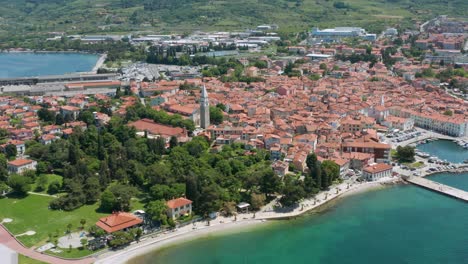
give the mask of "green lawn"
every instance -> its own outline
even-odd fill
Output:
[[[45,262],[39,261],[28,257],[20,254],[19,256],[18,254],[18,263],[21,264],[45,264]]]
[[[71,223],[73,227],[72,229],[75,230],[80,226],[80,219],[86,219],[86,226],[94,225],[99,218],[106,215],[95,211],[98,205],[86,205],[80,208],[70,212],[49,210],[48,207],[49,201],[54,198],[35,195],[30,195],[25,198],[18,199],[16,198],[4,198],[0,199],[0,219],[7,218],[13,219],[13,222],[4,224],[13,234],[20,234],[32,229],[36,234],[32,236],[21,236],[17,238],[28,247],[45,243],[48,238],[49,234],[56,232],[62,236],[66,230],[66,226]]]
[[[46,242],[50,234],[57,232],[59,236],[63,236],[66,230],[66,226],[71,222],[73,231],[78,231],[81,219],[86,219],[86,223],[85,228],[95,224],[99,218],[109,214],[95,212],[100,204],[89,205],[85,205],[71,212],[48,210],[48,203],[54,198],[36,195],[28,195],[27,197],[19,199],[17,198],[0,198],[0,220],[4,218],[12,218],[13,222],[4,224],[15,235],[23,233],[29,230],[33,230],[37,233],[32,236],[21,236],[17,238],[28,247],[35,246],[40,246]],[[66,257],[81,256],[87,255],[91,252],[85,252],[88,250],[74,250],[68,254],[68,249],[59,255]],[[131,199],[131,210],[144,209],[143,205],[139,199],[135,198]]]

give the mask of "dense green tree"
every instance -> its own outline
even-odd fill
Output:
[[[396,150],[396,158],[400,163],[409,162],[414,162],[415,158],[415,148],[410,146],[398,146]]]
[[[199,200],[201,196],[199,182],[198,176],[192,173],[190,173],[186,178],[186,183],[185,181],[186,187],[186,194],[187,198],[193,201],[193,206],[198,209],[199,207]]]
[[[25,195],[31,190],[31,186],[28,178],[25,177],[21,175],[14,174],[9,177],[8,182],[8,186],[11,187],[12,191],[17,194],[20,195]]]
[[[166,150],[166,142],[165,138],[161,137],[159,137],[155,139],[148,139],[147,141],[148,149],[153,153],[158,155],[162,155],[165,154]]]
[[[196,157],[200,157],[204,152],[208,150],[209,146],[209,144],[204,137],[194,137],[191,141],[183,145],[183,147],[187,150],[189,155]]]
[[[151,195],[154,200],[169,200],[183,196],[185,193],[185,185],[183,184],[172,184],[171,186],[167,185],[162,185],[158,184],[151,187],[150,192]]]
[[[131,199],[137,192],[136,188],[131,186],[121,184],[117,184],[109,187],[109,190],[113,195],[115,199],[114,202],[114,210],[122,211],[126,211],[130,210],[130,203]]]
[[[35,191],[41,192],[45,190],[46,190],[48,184],[48,180],[47,176],[43,174],[38,177],[36,181],[36,187]]]
[[[170,138],[169,145],[170,149],[171,149],[178,146],[178,141],[177,137],[173,136]]]
[[[313,193],[314,193],[316,188],[321,189],[324,181],[322,179],[321,165],[319,161],[318,162],[317,157],[314,153],[307,155],[306,163],[309,170],[309,174],[306,176],[304,181],[305,185],[305,189],[308,194]]]
[[[55,194],[59,192],[61,188],[61,185],[59,181],[57,180],[53,180],[55,181],[50,182],[48,186],[48,191],[47,189],[48,194]]]
[[[113,248],[116,248],[124,246],[130,244],[135,238],[133,234],[131,232],[117,231],[112,234],[112,240],[109,241],[109,246]]]
[[[333,161],[329,160],[326,160],[321,163],[321,171],[323,180],[322,181],[322,188],[325,189],[332,185],[332,182],[338,179],[340,174],[340,167]]]
[[[146,169],[145,177],[147,180],[151,185],[158,184],[167,184],[171,182],[173,182],[174,179],[173,179],[170,165],[168,163],[158,162],[159,163],[155,163]]]
[[[261,188],[262,192],[268,195],[269,194],[273,194],[280,191],[281,185],[281,180],[279,176],[275,174],[271,168],[269,168],[262,171],[263,175],[261,179]]]
[[[68,162],[73,165],[77,164],[80,159],[80,148],[73,144],[70,144],[68,150]]]
[[[93,125],[95,122],[94,114],[90,111],[86,110],[80,112],[77,119],[84,122],[89,126],[89,125]]]
[[[108,185],[110,181],[110,171],[106,160],[103,160],[100,165],[99,174],[99,182],[101,187],[104,187]]]
[[[17,149],[16,146],[12,144],[8,144],[5,148],[5,154],[8,159],[12,159],[12,158],[16,157],[17,153]]]
[[[165,201],[163,200],[156,200],[148,203],[145,207],[145,209],[146,213],[151,220],[156,222],[160,222],[163,226],[167,224],[167,210],[168,208]]]
[[[285,175],[287,176],[284,176],[284,185],[281,192],[282,196],[280,199],[281,204],[286,207],[289,207],[294,205],[298,202],[305,197],[305,193],[304,188],[302,182],[289,175]]]
[[[101,195],[100,200],[100,209],[103,211],[107,212],[111,212],[117,209],[117,204],[115,195],[110,191],[109,190],[105,190]]]
[[[210,116],[210,120],[213,124],[217,125],[222,123],[223,121],[224,115],[223,117],[223,112],[220,108],[212,106],[209,107]]]
[[[101,188],[100,183],[98,177],[93,176],[86,179],[84,186],[84,192],[86,196],[87,203],[92,204],[96,202],[97,202],[100,197],[101,191],[100,193]]]
[[[54,123],[56,119],[56,115],[54,112],[50,111],[46,108],[40,108],[37,113],[39,118],[40,119],[45,122]]]

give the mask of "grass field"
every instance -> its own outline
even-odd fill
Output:
[[[64,235],[68,224],[72,224],[72,231],[77,231],[81,228],[80,219],[86,219],[85,229],[90,226],[95,224],[99,218],[108,214],[95,212],[99,205],[85,205],[80,208],[70,212],[49,210],[48,205],[52,198],[38,195],[29,195],[24,198],[0,198],[0,219],[9,218],[13,219],[13,222],[4,224],[13,234],[18,235],[30,230],[35,231],[37,234],[30,236],[19,236],[18,239],[27,247],[44,245],[46,243],[50,234],[57,233],[59,237]],[[67,258],[76,258],[86,256],[95,253],[86,249],[72,249],[71,251],[62,248],[62,252],[58,254],[49,252],[48,253]],[[134,198],[131,202],[132,209],[142,209],[143,205],[139,199]],[[26,257],[22,257],[22,263],[40,263],[38,262],[27,262]]]
[[[59,236],[63,236],[67,225],[71,223],[73,230],[77,230],[80,226],[80,219],[86,219],[86,226],[94,225],[99,218],[106,215],[95,211],[98,205],[86,205],[76,210],[70,212],[49,210],[48,205],[52,198],[36,195],[30,195],[22,199],[12,198],[4,198],[0,199],[0,219],[7,218],[13,219],[13,222],[4,224],[15,235],[23,233],[29,230],[35,231],[37,234],[30,236],[21,236],[17,238],[28,247],[45,243],[49,235],[57,232]]]

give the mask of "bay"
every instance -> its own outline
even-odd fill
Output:
[[[280,221],[240,233],[207,237],[164,249],[137,258],[127,263],[165,263],[170,264],[193,263],[271,263],[380,263],[384,264],[403,263],[468,263],[468,235],[468,205],[464,202],[410,185],[399,185],[381,190],[371,191],[347,197],[331,205],[324,211],[306,216],[290,221]],[[468,188],[468,173],[457,175],[441,174],[430,178],[456,187]]]
[[[92,70],[99,58],[99,56],[94,54],[76,53],[44,53],[22,52],[20,53],[0,53],[0,78],[27,77],[49,75],[59,75],[68,73],[83,72],[88,72]]]

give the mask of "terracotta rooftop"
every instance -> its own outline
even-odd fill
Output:
[[[31,163],[35,161],[27,159],[26,159],[15,159],[17,160],[9,161],[8,164],[10,165],[18,167],[26,165]]]
[[[104,230],[108,233],[116,232],[117,231],[137,225],[143,222],[143,220],[129,213],[122,212],[118,212],[108,216],[104,217],[99,219],[99,220],[96,224],[96,225]]]
[[[375,164],[368,166],[363,169],[365,172],[372,173],[377,173],[389,170],[393,169],[392,168],[392,166],[388,164],[382,163],[378,163],[376,164]]]
[[[170,200],[166,203],[169,208],[173,209],[190,204],[192,204],[192,201],[188,199],[184,198],[178,198],[176,199]]]
[[[147,131],[151,134],[155,135],[168,136],[185,136],[185,131],[183,128],[175,127],[168,126],[159,124],[149,119],[142,119],[128,124],[128,126],[133,126],[136,130],[141,131]]]

